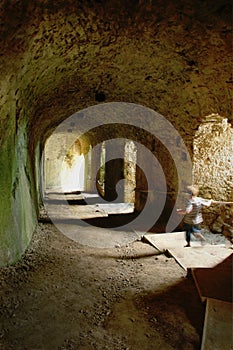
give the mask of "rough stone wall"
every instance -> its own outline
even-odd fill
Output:
[[[198,130],[195,135],[194,142],[193,173],[194,181],[200,186],[201,194],[206,198],[212,198],[218,201],[233,201],[233,129],[225,117],[223,118],[216,114],[212,114],[207,116],[205,121],[200,125]],[[206,215],[207,222],[212,230],[219,233],[224,232],[227,236],[231,236],[233,239],[233,205],[219,204],[215,204],[207,211],[208,215]]]
[[[206,116],[206,120],[200,125],[198,130],[195,135],[194,142],[193,171],[195,180],[202,188],[202,192],[216,200],[223,200],[228,201],[233,200],[233,172],[232,174],[233,166],[233,129],[226,119],[214,114]]]
[[[0,239],[3,245],[0,264],[10,262],[18,258],[31,236],[33,223],[25,217],[25,210],[34,223],[38,201],[34,193],[37,188],[35,169],[39,169],[39,156],[35,154],[56,125],[73,113],[86,107],[103,102],[120,101],[137,103],[149,107],[165,116],[180,133],[192,154],[193,136],[204,116],[213,113],[218,113],[232,122],[232,35],[231,1],[227,0],[190,0],[174,1],[170,0],[144,1],[81,1],[12,0],[0,2],[0,53],[0,134],[1,196],[3,200],[0,208],[1,224]],[[24,145],[24,158],[20,157],[18,150]],[[13,197],[15,187],[18,195]]]

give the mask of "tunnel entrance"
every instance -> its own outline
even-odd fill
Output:
[[[125,232],[130,236],[129,232],[142,231],[142,234],[150,230],[154,232],[170,232],[176,228],[180,220],[174,212],[175,203],[180,199],[180,191],[190,183],[191,174],[188,153],[179,135],[172,125],[165,118],[154,111],[139,105],[128,103],[107,103],[99,105],[92,106],[73,115],[60,124],[46,141],[43,156],[43,197],[49,216],[56,225],[69,225],[69,229],[74,225],[87,229],[93,227],[105,228]]]
[[[44,195],[49,201],[58,204],[67,201],[67,205],[72,206],[75,208],[77,218],[97,227],[117,227],[132,220],[132,216],[138,215],[135,211],[136,167],[136,163],[137,149],[133,141],[121,139],[122,158],[112,159],[114,147],[112,147],[111,140],[104,141],[94,147],[82,139],[76,139],[72,146],[67,151],[61,163],[53,150],[66,147],[65,140],[70,136],[64,134],[63,137],[51,136],[47,141],[45,145],[44,156],[44,180],[43,178],[45,192]]]
[[[122,140],[120,147],[122,148],[122,158],[110,159],[108,158],[114,156],[114,145],[111,144],[111,140],[103,142],[100,147],[101,148],[100,155],[100,167],[97,172],[96,179],[96,188],[101,197],[107,201],[114,201],[119,202],[130,203],[135,204],[136,175],[137,149],[135,143],[129,140]]]
[[[82,143],[78,138],[74,143],[67,151],[62,162],[57,158],[57,154],[53,150],[59,148],[63,149],[66,146],[64,140],[68,137],[64,133],[63,138],[50,136],[45,145],[43,162],[44,166],[44,172],[43,186],[47,192],[58,191],[56,192],[70,193],[80,191],[85,192],[98,193],[99,196],[107,201],[112,201],[130,203],[135,203],[136,175],[136,166],[137,150],[133,141],[127,140],[122,140],[122,158],[108,160],[109,157],[113,157],[113,149],[111,144],[111,140],[104,141],[93,149],[92,144],[85,144],[86,151],[82,151]]]

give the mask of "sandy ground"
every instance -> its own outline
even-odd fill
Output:
[[[59,350],[72,349],[89,350],[94,349],[105,350],[157,350],[167,350],[171,349],[188,350],[200,349],[205,308],[200,299],[193,280],[187,277],[185,271],[171,258],[159,253],[151,246],[141,241],[136,241],[123,247],[101,249],[82,246],[63,235],[51,223],[39,223],[33,237],[31,244],[21,262],[13,266],[0,269],[0,350]]]

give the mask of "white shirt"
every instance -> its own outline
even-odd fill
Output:
[[[201,211],[203,206],[208,206],[212,203],[210,202],[212,201],[204,199],[200,197],[192,197],[188,200],[187,205],[185,210],[187,212],[184,218],[184,222],[188,224],[199,225],[203,220]]]

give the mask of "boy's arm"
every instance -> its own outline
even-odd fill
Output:
[[[177,209],[177,213],[183,215],[185,215],[191,212],[193,207],[192,208],[192,204],[189,203],[186,207],[185,209]]]
[[[215,204],[233,204],[233,202],[225,201],[220,201],[212,200],[212,203]]]
[[[176,210],[178,214],[185,215],[186,214],[186,210],[180,209],[178,209]]]
[[[202,197],[202,204],[205,206],[209,207],[213,202],[213,200],[212,199],[208,200],[209,199],[203,199]]]

